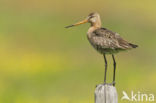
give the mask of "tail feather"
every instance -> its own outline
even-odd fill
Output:
[[[139,46],[131,43],[128,44],[131,46],[133,47],[131,48],[137,48]]]

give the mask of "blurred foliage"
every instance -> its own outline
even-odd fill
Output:
[[[0,64],[0,103],[94,103],[94,93],[95,85],[98,84],[103,83],[103,78],[104,66],[103,57],[94,50],[87,41],[86,34],[89,25],[83,25],[69,29],[65,29],[64,27],[83,19],[91,12],[96,11],[100,13],[101,15],[103,26],[119,33],[123,37],[131,42],[139,45],[139,48],[127,52],[123,52],[116,55],[117,65],[117,82],[116,86],[119,94],[119,103],[127,103],[127,101],[121,101],[122,93],[123,90],[129,92],[133,90],[137,92],[138,91],[150,93],[156,93],[156,63],[156,45],[155,47],[156,39],[156,9],[156,0],[120,0],[116,1],[112,0],[88,0],[84,1],[80,0],[76,1],[72,0],[65,1],[61,0],[11,0],[1,0],[0,3]],[[108,54],[109,66],[109,83],[112,79],[112,60]]]

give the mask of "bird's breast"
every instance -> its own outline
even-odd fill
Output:
[[[97,29],[99,28],[92,26],[88,29],[87,36],[89,38],[91,38],[92,33]]]

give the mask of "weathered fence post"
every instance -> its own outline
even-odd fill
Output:
[[[95,90],[95,103],[118,103],[118,97],[117,92],[115,86],[108,84],[101,84],[97,85],[97,86]]]

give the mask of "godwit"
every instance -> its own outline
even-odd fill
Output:
[[[87,35],[87,37],[90,43],[97,51],[103,55],[105,63],[105,71],[104,80],[104,84],[106,84],[107,65],[106,53],[107,54],[111,54],[112,56],[114,69],[113,74],[113,80],[112,85],[115,86],[115,75],[116,67],[116,63],[114,55],[114,53],[118,53],[119,51],[123,51],[138,47],[137,45],[130,43],[122,38],[118,33],[114,32],[112,32],[112,31],[105,28],[102,28],[101,26],[101,22],[100,15],[97,13],[90,13],[86,19],[82,21],[72,25],[67,26],[66,28],[72,27],[75,26],[82,24],[87,23],[87,22],[91,24],[91,26],[88,30]]]

